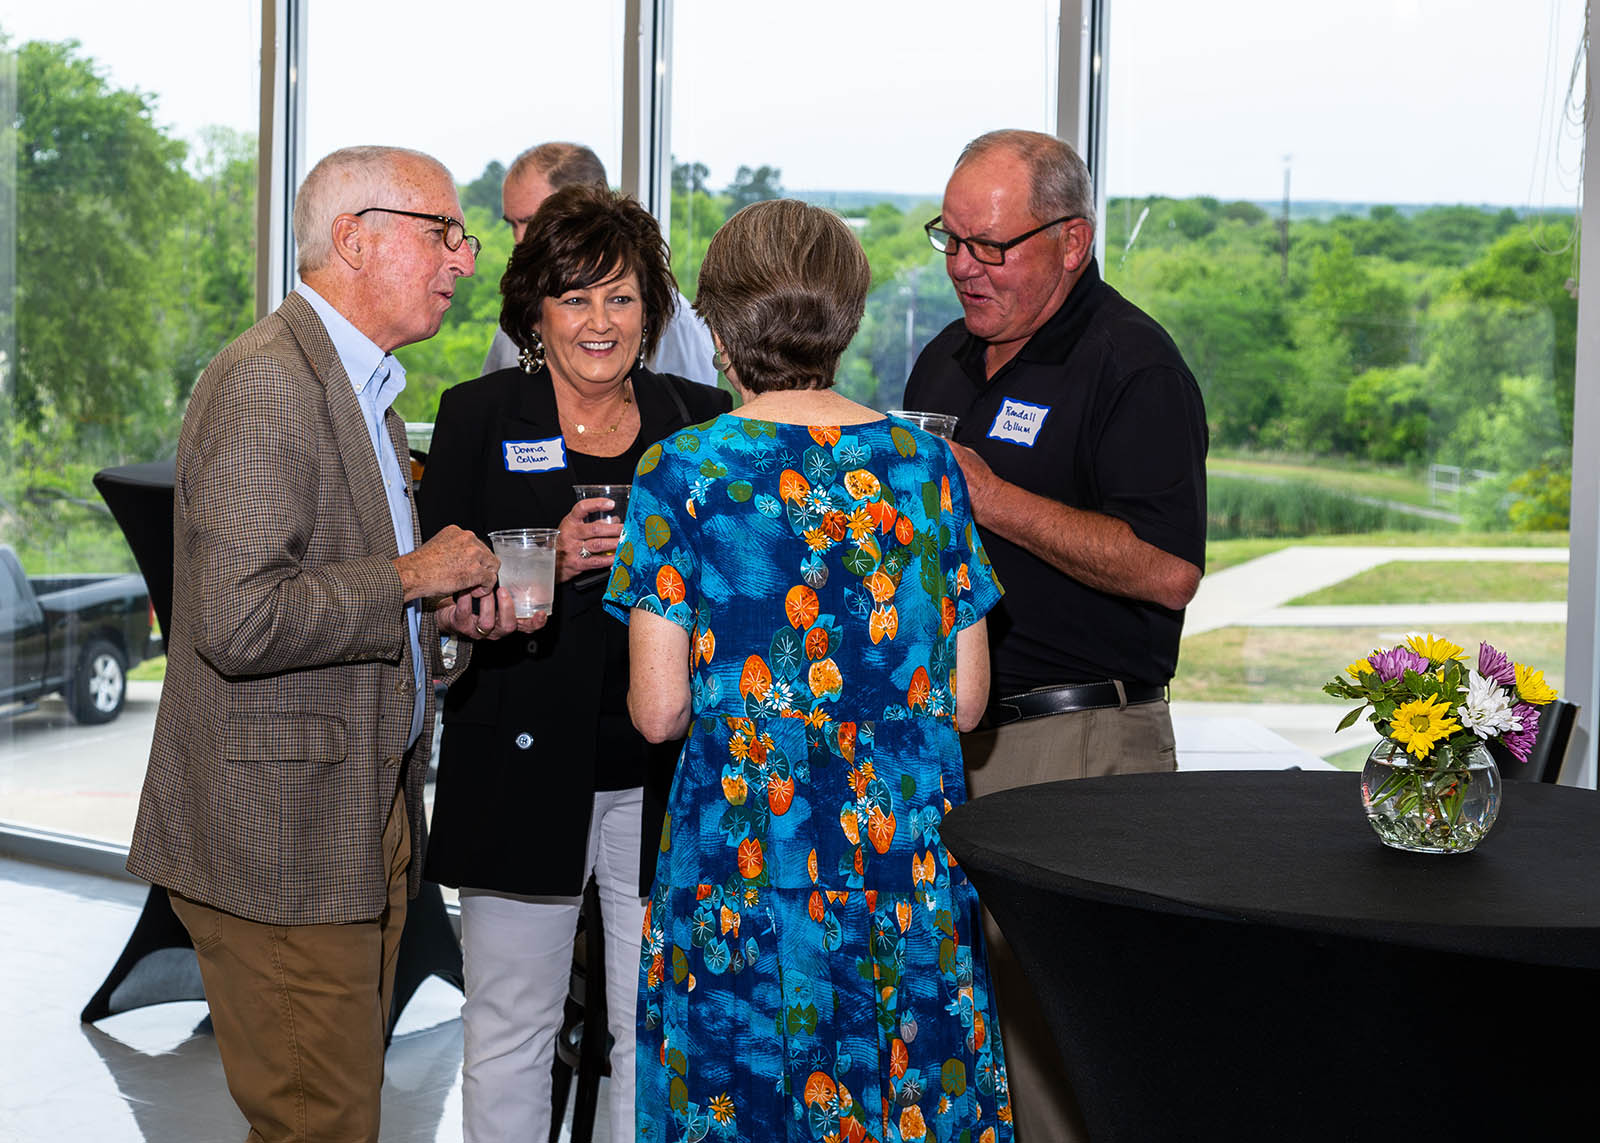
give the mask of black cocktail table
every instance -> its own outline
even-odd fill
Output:
[[[1600,796],[1587,790],[1519,784],[1506,791],[1499,823],[1475,853],[1445,857],[1404,854],[1382,846],[1362,816],[1355,775],[1269,772],[1138,775],[1051,784],[979,798],[948,817],[943,834],[1023,961],[1054,1030],[1095,1143],[1172,1139],[1355,1140],[1386,1138],[1515,1139],[1569,1132],[1588,1119],[1596,1068],[1587,1045],[1600,1012]]]

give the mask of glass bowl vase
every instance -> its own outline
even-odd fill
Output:
[[[1437,854],[1469,853],[1493,826],[1499,811],[1502,780],[1492,756],[1480,742],[1456,750],[1442,743],[1423,761],[1411,757],[1400,742],[1384,738],[1373,748],[1363,768],[1361,780],[1362,799],[1368,821],[1385,845],[1406,851]]]

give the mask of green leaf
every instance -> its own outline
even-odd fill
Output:
[[[1364,705],[1355,708],[1347,713],[1336,728],[1336,733],[1345,729],[1351,726],[1355,723],[1366,708],[1365,703]]]
[[[644,526],[645,539],[647,544],[654,550],[659,550],[670,541],[672,533],[669,523],[660,515],[652,514],[646,518]]]
[[[921,488],[922,504],[927,517],[931,522],[939,519],[941,504],[939,486],[933,482],[925,482]]]
[[[663,446],[658,442],[649,447],[642,456],[637,467],[637,475],[644,475],[654,471],[658,465],[663,453]]]
[[[749,501],[753,494],[753,487],[750,482],[741,480],[731,483],[727,490],[730,499],[736,502],[743,503]]]
[[[915,455],[917,450],[914,438],[908,430],[893,424],[890,428],[892,441],[901,456],[909,458]]]

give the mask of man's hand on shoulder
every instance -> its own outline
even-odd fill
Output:
[[[950,443],[965,478],[975,521],[1088,586],[1113,594],[1148,602],[1177,611],[1187,606],[1197,590],[1202,574],[1197,566],[1140,539],[1125,521],[1101,513],[1077,509],[1026,490],[997,476],[981,456],[962,444]]]
[[[418,548],[393,560],[402,582],[406,602],[425,597],[450,596],[465,593],[478,597],[490,595],[494,591],[499,569],[499,558],[472,533],[449,524]]]

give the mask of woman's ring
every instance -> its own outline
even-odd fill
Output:
[[[581,559],[586,559],[590,558],[591,554],[585,545],[580,544],[580,549],[579,554]]]

